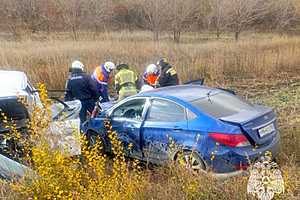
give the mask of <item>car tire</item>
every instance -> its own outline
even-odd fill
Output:
[[[204,172],[206,171],[206,167],[204,162],[202,158],[201,158],[197,152],[189,151],[182,151],[184,152],[179,152],[176,156],[175,160],[177,164],[182,163],[182,160],[185,167],[186,168],[193,171],[194,172],[199,173]]]
[[[89,147],[93,147],[95,145],[100,141],[101,145],[101,148],[99,148],[99,153],[104,153],[105,151],[105,146],[104,139],[97,133],[93,131],[88,131],[87,134],[87,138]]]

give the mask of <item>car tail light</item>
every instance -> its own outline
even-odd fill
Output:
[[[235,169],[238,170],[247,170],[248,169],[250,165],[247,163],[242,163],[234,165]]]
[[[235,134],[217,133],[209,133],[209,137],[210,137],[216,141],[217,142],[224,145],[231,147],[242,147],[250,145],[250,144],[247,138],[242,134]]]

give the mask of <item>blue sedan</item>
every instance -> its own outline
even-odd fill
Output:
[[[139,94],[128,98],[114,105],[110,104],[103,105],[104,109],[98,116],[90,120],[85,123],[83,129],[92,144],[95,140],[96,136],[100,136],[106,152],[110,152],[111,148],[109,140],[104,127],[104,122],[107,118],[111,121],[113,130],[117,132],[119,138],[123,143],[127,156],[152,163],[157,164],[164,164],[171,160],[177,160],[179,152],[185,156],[189,155],[189,159],[184,159],[189,167],[196,170],[211,171],[217,174],[233,174],[247,168],[250,164],[263,156],[265,152],[271,152],[274,157],[278,151],[280,138],[277,127],[276,116],[272,109],[261,105],[253,105],[235,95],[221,89],[212,88],[196,85],[183,85],[157,89]]]

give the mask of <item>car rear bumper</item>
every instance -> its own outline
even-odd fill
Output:
[[[226,173],[211,173],[210,175],[215,178],[220,180],[224,180],[229,178],[241,176],[245,176],[249,174],[249,172],[244,170],[237,170],[239,171],[235,171]]]
[[[221,147],[216,153],[214,159],[210,161],[211,167],[212,165],[213,170],[216,174],[220,174],[220,177],[227,176],[234,176],[238,171],[245,170],[266,154],[267,152],[271,152],[273,159],[278,154],[280,147],[280,135],[277,133],[273,140],[269,144],[260,146],[257,148],[251,147],[239,148],[235,148],[231,149],[226,147]]]

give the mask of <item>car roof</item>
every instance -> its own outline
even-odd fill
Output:
[[[158,97],[171,98],[176,98],[184,101],[189,102],[202,98],[206,97],[208,93],[212,92],[219,91],[218,89],[205,86],[195,85],[177,85],[179,86],[174,86],[161,88],[155,89],[148,91],[140,93],[136,96]]]
[[[7,94],[15,93],[23,90],[26,89],[26,88],[28,84],[27,77],[25,73],[20,71],[16,71],[0,70],[0,86],[1,84],[0,92],[0,96],[7,96]]]

